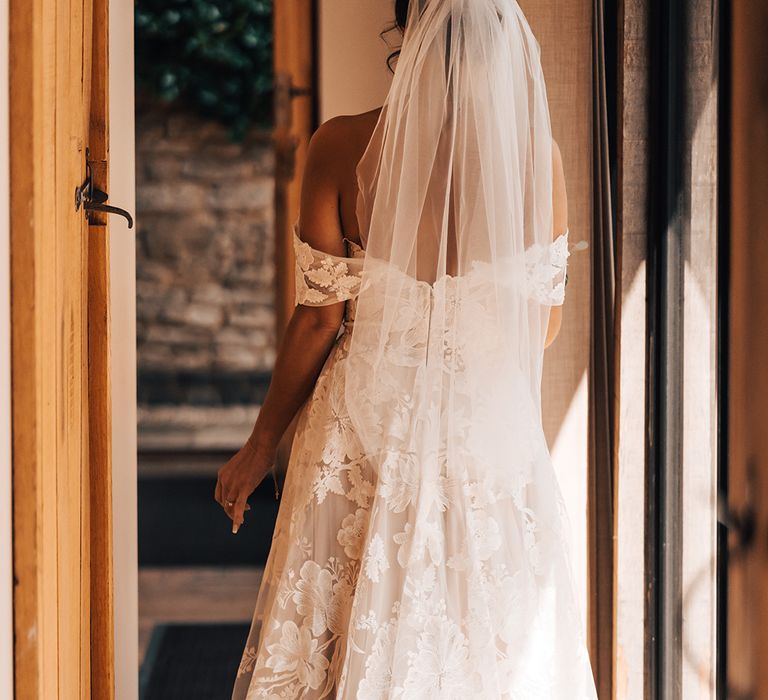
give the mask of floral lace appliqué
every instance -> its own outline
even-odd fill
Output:
[[[296,304],[321,305],[353,299],[359,291],[361,280],[360,270],[354,272],[350,270],[350,263],[340,258],[315,250],[294,233],[294,248],[296,260],[295,276]]]
[[[450,390],[451,403],[436,401],[434,413],[417,411],[426,398],[416,390],[417,382],[389,381],[385,371],[376,390],[364,386],[372,406],[364,421],[376,421],[373,400],[387,406],[381,428],[386,448],[372,456],[364,449],[352,422],[346,394],[353,380],[350,326],[365,327],[355,316],[364,256],[363,248],[349,243],[349,257],[335,257],[312,248],[295,236],[297,303],[319,305],[346,301],[344,326],[297,421],[280,509],[250,631],[236,679],[232,700],[563,700],[595,700],[578,607],[569,593],[562,504],[537,410],[524,371],[512,360],[503,336],[492,335],[495,307],[487,303],[486,271],[480,264],[464,277],[403,286],[403,299],[387,340],[391,370],[417,372],[424,353],[437,358],[436,372]],[[568,250],[566,235],[548,245],[532,247],[511,262],[514,300],[548,305],[562,303]],[[446,310],[445,325],[461,324],[463,340],[459,343],[450,333],[426,333],[424,320],[435,303]],[[481,375],[468,375],[466,361],[474,352],[490,358]],[[472,381],[486,388],[482,393],[470,392]]]
[[[550,305],[559,305],[564,303],[567,262],[569,256],[568,239],[569,232],[567,231],[546,246],[535,244],[526,249],[525,256],[528,290],[529,296],[540,303]]]

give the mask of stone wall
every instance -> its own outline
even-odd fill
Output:
[[[255,132],[242,143],[232,143],[226,129],[188,115],[141,107],[137,114],[137,327],[140,417],[140,435],[154,435],[153,446],[163,446],[163,430],[174,432],[167,424],[168,406],[199,407],[198,412],[185,410],[187,428],[194,431],[196,422],[210,432],[216,407],[255,406],[261,401],[275,355],[273,192],[274,188],[274,155],[269,132]],[[163,410],[165,429],[152,424],[153,406]]]

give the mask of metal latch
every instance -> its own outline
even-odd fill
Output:
[[[107,204],[108,194],[99,189],[94,186],[93,181],[91,163],[88,159],[89,152],[86,149],[86,177],[84,181],[75,191],[75,207],[77,212],[82,205],[86,213],[88,220],[92,223],[91,212],[97,212],[110,213],[125,217],[130,230],[133,226],[133,219],[130,213],[123,209]]]

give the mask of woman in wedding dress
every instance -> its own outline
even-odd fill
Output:
[[[552,139],[538,47],[516,0],[396,0],[396,18],[405,35],[390,91],[381,110],[331,120],[319,127],[310,144],[295,235],[297,306],[287,329],[267,396],[248,443],[220,470],[215,496],[238,530],[248,509],[246,499],[273,466],[277,444],[295,416],[296,428],[272,544],[232,699],[281,698],[593,700],[596,695],[569,563],[567,518],[542,431],[539,392],[544,349],[558,332],[568,253],[566,196],[560,155]]]

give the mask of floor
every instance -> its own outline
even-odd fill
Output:
[[[139,655],[140,663],[144,660],[152,629],[158,622],[229,622],[250,621],[263,569],[251,567],[142,567],[139,572]]]
[[[271,538],[277,507],[270,482],[250,497],[253,507],[246,538],[233,539],[226,521],[212,497],[217,470],[232,453],[221,451],[146,451],[139,454],[139,661],[143,663],[154,626],[164,623],[250,622]]]

